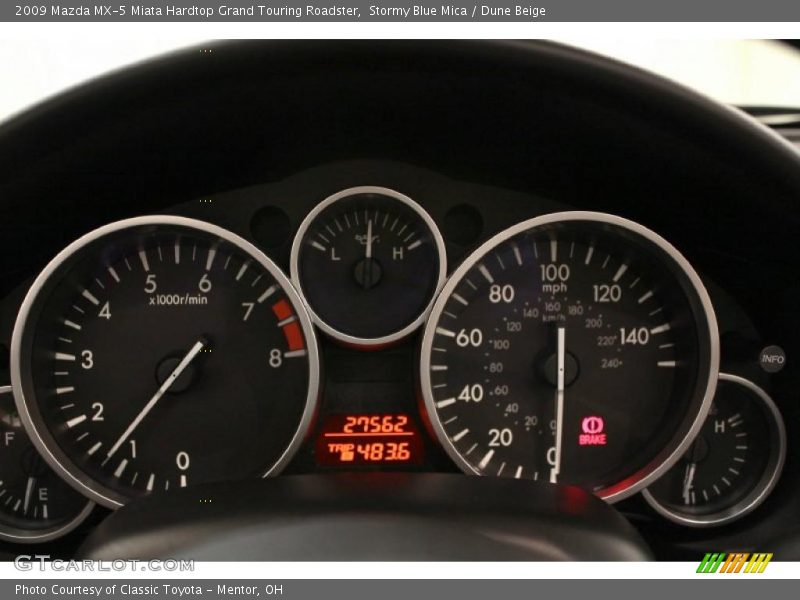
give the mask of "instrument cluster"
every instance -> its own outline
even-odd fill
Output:
[[[341,183],[335,167],[176,205],[161,214],[137,216],[102,225],[71,243],[6,301],[16,313],[10,338],[10,381],[0,397],[0,538],[15,542],[46,542],[76,529],[97,504],[111,510],[141,496],[207,482],[323,471],[452,471],[580,486],[613,503],[637,496],[651,517],[690,527],[722,526],[744,517],[766,500],[780,479],[788,441],[781,411],[769,393],[769,374],[753,362],[726,361],[720,332],[751,327],[743,311],[662,232],[620,214],[592,211],[505,191],[440,180],[426,173]]]

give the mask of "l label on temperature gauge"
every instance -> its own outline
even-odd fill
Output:
[[[422,459],[422,446],[417,429],[406,415],[398,414],[358,415],[337,414],[329,416],[321,429],[316,446],[316,458],[319,465],[342,467],[387,464],[419,464]]]

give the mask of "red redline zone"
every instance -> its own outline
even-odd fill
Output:
[[[296,320],[281,326],[290,351],[301,350],[305,348],[304,336],[299,324]],[[295,315],[291,305],[285,298],[272,305],[272,310],[279,323]]]

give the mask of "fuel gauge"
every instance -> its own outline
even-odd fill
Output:
[[[2,386],[0,390],[0,539],[18,543],[33,543],[49,541],[67,533],[79,525],[93,509],[94,503],[87,500],[63,481],[49,468],[33,446],[23,428],[14,403],[10,386]]]
[[[346,345],[358,347],[374,347],[388,345],[405,337],[421,325],[428,313],[434,298],[443,285],[446,269],[444,242],[435,222],[420,205],[401,193],[383,187],[363,186],[348,189],[332,195],[317,206],[303,221],[293,242],[290,265],[292,281],[309,306],[313,321],[323,332]]]
[[[643,492],[644,498],[661,515],[677,523],[697,527],[705,527],[725,524],[740,518],[752,511],[765,500],[777,482],[784,462],[786,450],[786,436],[782,417],[774,403],[764,390],[744,378],[727,374],[720,374],[714,402],[702,430],[683,457],[665,475]]]

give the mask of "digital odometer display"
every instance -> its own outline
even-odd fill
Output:
[[[422,462],[423,449],[419,433],[407,415],[401,414],[356,415],[344,414],[336,414],[328,417],[320,431],[316,446],[316,457],[317,463],[324,466],[345,467],[351,466],[417,464]]]
[[[618,499],[636,491],[675,461],[674,451],[688,444],[699,428],[712,400],[718,360],[716,324],[708,296],[693,269],[667,242],[645,228],[620,218],[594,213],[562,213],[531,220],[496,236],[470,256],[451,278],[434,307],[423,340],[421,378],[424,397],[436,435],[465,472],[579,485],[607,499]]]
[[[59,474],[97,501],[114,508],[132,497],[208,482],[269,475],[284,465],[299,445],[310,422],[317,399],[318,361],[314,335],[301,301],[279,269],[253,246],[222,228],[189,219],[156,216],[133,219],[106,226],[78,240],[53,260],[33,285],[20,313],[14,333],[12,375],[21,418],[34,433],[34,440]]]

